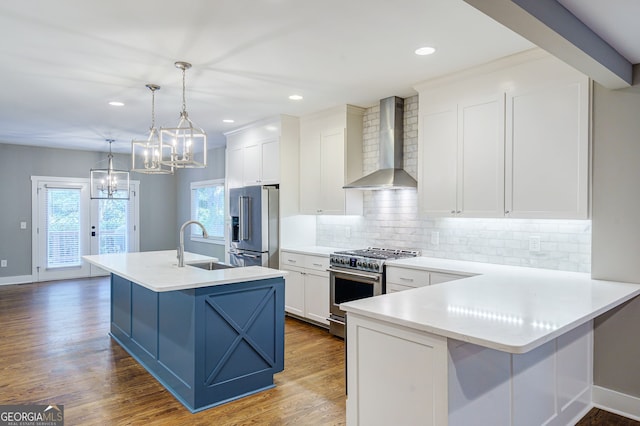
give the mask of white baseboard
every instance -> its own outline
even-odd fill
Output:
[[[0,277],[0,285],[6,285],[21,284],[34,282],[33,276],[31,275],[25,275],[21,276]]]
[[[593,387],[592,396],[593,405],[598,408],[633,419],[633,420],[640,421],[640,398],[622,393],[609,389],[594,385]]]

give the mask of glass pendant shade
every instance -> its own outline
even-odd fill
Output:
[[[180,114],[180,119],[177,126],[172,128],[168,128],[162,127],[160,131],[160,146],[161,162],[163,165],[177,168],[202,168],[207,166],[207,136],[203,129],[196,126],[190,119],[186,110],[185,91],[185,71],[192,66],[185,62],[176,62],[175,65],[182,70],[183,95],[182,110]]]
[[[152,91],[152,121],[147,140],[132,140],[131,146],[132,160],[131,171],[147,174],[173,174],[173,167],[162,163],[162,149],[159,132],[155,125],[155,91],[160,89],[160,85],[148,84],[145,86]],[[170,156],[169,152],[166,156]]]
[[[119,170],[114,168],[113,163],[113,155],[111,151],[111,144],[113,140],[109,138],[109,151],[107,163],[107,168],[103,169],[90,169],[90,199],[129,199],[129,172],[125,170]]]

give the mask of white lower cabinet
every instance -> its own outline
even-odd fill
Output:
[[[412,425],[441,426],[498,425],[503,426],[536,425],[559,426],[574,424],[590,408],[593,377],[593,325],[590,321],[526,353],[516,354],[488,348],[349,312],[348,317],[346,424],[351,425]]]
[[[288,271],[288,275],[285,276],[285,312],[324,326],[328,326],[329,308],[329,274],[327,270],[329,266],[329,261],[328,257],[310,255],[281,251],[281,269]]]
[[[386,292],[391,293],[431,285],[442,283],[459,279],[466,278],[473,275],[468,274],[452,273],[447,273],[418,269],[407,268],[395,266],[387,266],[386,271]]]

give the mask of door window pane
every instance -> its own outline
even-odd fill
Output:
[[[128,208],[129,204],[128,200],[122,199],[100,199],[98,209],[99,218],[98,219],[98,231],[99,241],[98,254],[117,253],[123,253],[128,252],[129,241],[128,228],[128,219],[129,215]]]
[[[47,236],[47,268],[73,267],[81,265],[81,249],[80,240],[81,222],[80,203],[81,189],[47,188],[46,206],[47,216],[46,228]]]

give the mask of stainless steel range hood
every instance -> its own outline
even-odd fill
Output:
[[[403,169],[403,123],[404,99],[394,96],[380,100],[379,137],[379,169],[374,172],[344,186],[343,189],[357,189],[366,190],[389,189],[416,188],[418,182]]]

